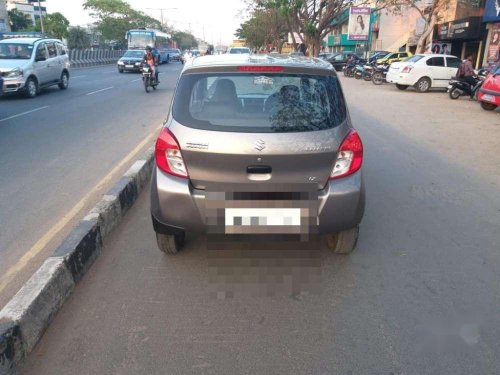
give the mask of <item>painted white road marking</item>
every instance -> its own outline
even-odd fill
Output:
[[[24,112],[14,115],[10,116],[6,118],[0,119],[0,122],[8,121],[9,120],[15,118],[32,113],[38,111],[42,110],[49,107],[50,106],[42,106],[44,107],[35,108],[35,109]]]
[[[138,78],[140,79],[135,79],[130,82],[136,82],[142,80],[142,78]]]
[[[71,79],[76,78],[82,78],[87,76],[85,75],[79,75],[75,76],[72,76],[70,77]]]
[[[115,88],[113,87],[115,86],[112,86],[105,88],[91,92],[86,94],[87,96],[102,92],[108,90]]]

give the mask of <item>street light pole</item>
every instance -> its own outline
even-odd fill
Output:
[[[43,19],[43,15],[41,5],[41,0],[38,0],[39,12],[40,22],[41,26],[41,30],[42,34],[45,34],[44,29]]]

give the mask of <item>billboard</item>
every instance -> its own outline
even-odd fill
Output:
[[[488,64],[490,64],[494,63],[499,59],[500,37],[500,23],[496,23],[492,25],[492,26],[489,44],[488,43],[487,50],[487,55],[486,59]]]
[[[370,19],[371,7],[351,7],[349,10],[348,37],[348,40],[354,40],[363,41],[368,40],[369,31],[370,27]]]
[[[483,20],[485,22],[500,22],[500,0],[486,0],[486,1]]]

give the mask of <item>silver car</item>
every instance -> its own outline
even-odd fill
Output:
[[[27,97],[34,98],[42,88],[54,85],[58,85],[61,90],[68,89],[70,73],[70,64],[67,49],[61,41],[56,39],[38,38],[15,38],[0,40],[0,73],[4,80],[3,94],[16,93],[24,93]]]
[[[350,253],[356,245],[359,224],[363,216],[365,196],[362,172],[363,146],[359,136],[352,126],[338,77],[330,64],[319,59],[228,54],[195,58],[182,71],[173,99],[171,111],[157,140],[155,149],[156,167],[152,176],[151,199],[151,214],[159,248],[166,253],[176,253],[183,247],[186,232],[204,232],[219,238],[248,239],[266,236],[294,236],[298,238],[314,234],[325,235],[329,246],[335,253]]]

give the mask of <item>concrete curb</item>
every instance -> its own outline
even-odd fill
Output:
[[[70,295],[75,286],[102,251],[102,242],[119,223],[147,184],[151,175],[154,163],[154,149],[150,148],[141,160],[136,161],[118,182],[105,194],[101,200],[80,222],[63,241],[59,246],[0,312],[0,375],[16,374],[16,365],[28,355],[40,339],[54,316]]]

